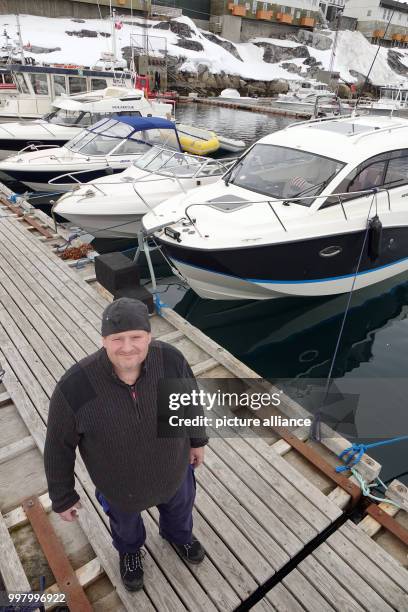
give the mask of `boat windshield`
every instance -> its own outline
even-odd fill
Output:
[[[110,120],[103,120],[89,129],[83,131],[65,145],[69,150],[86,155],[123,155],[140,154],[144,153],[152,146],[158,144],[179,149],[178,143],[175,130],[171,129],[152,129],[135,131],[133,127],[126,123]]]
[[[203,164],[202,158],[195,156],[188,155],[173,150],[161,149],[154,147],[134,162],[135,167],[149,172],[171,176],[176,176],[182,178],[192,178]]]
[[[43,119],[49,123],[64,126],[86,127],[91,125],[101,118],[98,116],[96,117],[89,112],[65,110],[65,109],[60,108],[45,115]]]
[[[233,168],[230,174],[229,183],[277,199],[282,199],[290,201],[295,198],[301,198],[295,203],[310,207],[314,200],[311,196],[318,196],[323,190],[345,165],[343,162],[304,151],[274,145],[256,144]]]

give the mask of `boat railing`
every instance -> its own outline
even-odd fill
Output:
[[[385,193],[387,197],[388,210],[391,211],[391,201],[388,189],[373,188],[371,189],[353,192],[346,192],[313,196],[309,196],[278,198],[249,201],[245,200],[241,201],[222,201],[222,208],[218,207],[216,202],[196,202],[187,205],[184,212],[184,216],[179,221],[183,218],[187,219],[189,224],[193,226],[199,235],[204,237],[197,226],[197,219],[193,218],[191,210],[196,207],[206,207],[216,209],[222,214],[233,214],[245,207],[259,205],[267,205],[285,233],[289,231],[278,212],[275,205],[281,204],[285,206],[290,206],[291,202],[295,204],[300,201],[310,200],[314,201],[318,199],[326,200],[329,198],[337,198],[337,202],[330,203],[330,206],[339,205],[345,220],[350,221],[347,215],[344,205],[344,198],[349,199],[351,195],[354,197],[372,196],[372,202],[377,206],[377,195],[381,193]],[[317,209],[308,208],[311,213],[315,213],[322,209],[321,207]],[[166,225],[173,225],[174,221],[173,222]],[[226,207],[230,205],[230,210]]]
[[[55,182],[60,179],[68,177],[74,182],[81,186],[84,185],[94,185],[93,183],[87,182],[83,183],[76,178],[78,175],[83,174],[89,172],[89,168],[85,169],[86,170],[75,171],[64,173],[53,178],[48,181],[48,184],[59,184]],[[113,169],[106,160],[106,169],[111,169],[113,174]],[[96,164],[101,165],[101,161],[91,162]],[[55,160],[60,161],[56,157]]]
[[[44,149],[61,148],[57,145],[47,144],[39,144],[31,143],[16,153],[16,155],[19,155],[25,152],[32,151],[39,151],[40,149]]]

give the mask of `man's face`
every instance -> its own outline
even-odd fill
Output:
[[[151,341],[151,333],[141,330],[133,330],[110,335],[103,337],[103,345],[107,353],[109,359],[113,365],[117,370],[136,370],[143,362],[147,356],[149,345]]]

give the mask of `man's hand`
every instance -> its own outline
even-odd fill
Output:
[[[75,505],[65,511],[61,513],[59,513],[60,518],[65,521],[70,522],[72,522],[76,520],[78,516],[77,510],[83,507],[79,501],[78,501]]]
[[[196,468],[200,466],[203,463],[205,447],[200,447],[198,448],[191,448],[190,451],[190,464],[191,464]]]

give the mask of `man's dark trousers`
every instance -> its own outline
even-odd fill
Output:
[[[192,512],[196,490],[196,485],[193,466],[189,465],[183,483],[172,498],[168,502],[157,505],[160,515],[160,534],[166,539],[176,544],[184,545],[191,542],[193,525]],[[111,506],[99,491],[96,491],[96,496],[109,518],[114,547],[121,553],[128,552],[137,552],[144,544],[146,537],[146,532],[140,512],[128,513]]]

